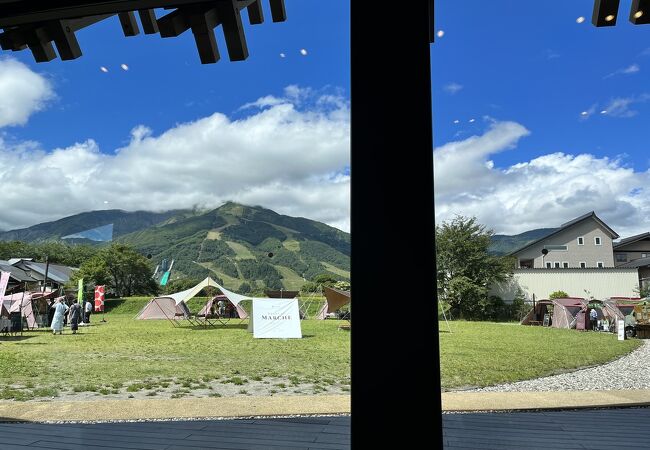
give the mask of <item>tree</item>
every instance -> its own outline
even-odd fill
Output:
[[[139,294],[155,294],[159,293],[159,287],[152,277],[153,270],[150,261],[131,247],[123,244],[113,244],[108,247],[104,248],[95,256],[81,265],[80,270],[75,273],[74,279],[84,278],[85,282],[92,282],[99,285],[105,285],[119,296],[129,296]]]
[[[562,298],[566,298],[570,296],[565,292],[560,290],[559,290],[550,294],[549,297],[550,300],[555,299]]]
[[[649,296],[650,296],[650,286],[646,285],[642,286],[637,285],[634,290],[634,292],[638,294],[640,298],[645,298]]]
[[[435,234],[436,242],[437,286],[440,299],[446,302],[464,318],[485,318],[485,306],[488,302],[488,293],[491,286],[497,282],[502,282],[512,275],[514,264],[513,258],[493,256],[487,252],[493,235],[493,230],[487,230],[484,225],[479,224],[475,217],[456,216],[455,218],[436,226]]]

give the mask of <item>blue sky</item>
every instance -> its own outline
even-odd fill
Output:
[[[552,227],[592,210],[621,234],[650,230],[647,184],[650,158],[649,143],[644,134],[650,111],[650,26],[634,26],[628,20],[630,1],[622,1],[616,27],[597,28],[590,24],[593,5],[591,0],[532,2],[499,1],[489,2],[474,0],[460,4],[439,1],[436,6],[436,29],[444,33],[431,48],[434,127],[434,139],[437,149],[437,220],[446,220],[455,214],[474,215],[498,232],[514,233],[540,227]]]
[[[160,210],[195,206],[213,208],[228,200],[264,206],[285,214],[309,217],[349,231],[349,146],[350,70],[349,1],[286,0],[287,22],[272,23],[267,1],[263,1],[266,23],[252,27],[243,13],[250,58],[242,62],[229,62],[221,29],[215,30],[222,60],[209,66],[200,64],[191,31],[170,40],[154,35],[125,38],[115,17],[77,33],[84,55],[76,61],[35,64],[29,51],[0,53],[0,182],[11,183],[13,190],[5,195],[0,230],[27,226],[88,210],[111,208]],[[621,1],[620,16],[616,27],[597,29],[590,24],[592,0],[529,2],[472,0],[462,3],[437,1],[436,30],[444,32],[431,47],[437,222],[459,215],[473,215],[496,232],[512,234],[540,227],[552,227],[593,210],[622,236],[650,230],[649,159],[643,132],[650,113],[650,26],[634,26],[627,21],[630,1]],[[35,180],[48,187],[34,190]],[[400,64],[397,57],[383,63]]]
[[[30,52],[4,52],[4,56],[10,55],[51,79],[59,98],[47,114],[33,115],[28,127],[12,130],[12,134],[21,139],[36,139],[50,147],[65,146],[80,139],[93,138],[106,152],[121,146],[129,139],[128,133],[134,126],[145,123],[156,133],[173,127],[176,123],[195,120],[218,111],[233,116],[241,105],[264,96],[280,94],[285,86],[294,85],[318,89],[327,86],[341,87],[349,96],[349,14],[347,2],[334,2],[326,7],[313,0],[299,1],[287,0],[288,21],[280,23],[272,23],[268,3],[264,0],[265,23],[253,26],[248,24],[246,12],[242,13],[250,57],[243,62],[229,62],[221,27],[214,30],[222,59],[216,64],[201,65],[192,34],[190,30],[175,38],[162,39],[159,34],[124,37],[116,16],[80,31],[77,35],[84,55],[73,61],[62,61],[58,58],[48,63],[35,64]],[[124,63],[130,68],[126,72],[119,67]],[[161,17],[166,11],[158,10],[156,16]],[[305,57],[300,52],[302,48],[309,52]],[[110,70],[105,73],[99,70],[102,66]]]
[[[0,53],[0,181],[11,183],[18,188],[4,199],[6,206],[0,221],[0,229],[12,229],[92,209],[162,209],[198,206],[212,208],[228,200],[261,205],[286,214],[309,217],[349,230],[349,39],[349,1],[286,0],[287,22],[272,23],[268,2],[264,0],[265,23],[251,26],[246,12],[241,12],[250,56],[243,62],[230,62],[221,27],[214,30],[222,59],[215,64],[201,65],[191,30],[176,38],[164,39],[155,34],[124,38],[116,16],[77,32],[84,56],[76,60],[35,64],[30,51]],[[36,192],[28,184],[43,176],[50,189]],[[157,10],[158,19],[167,11]]]

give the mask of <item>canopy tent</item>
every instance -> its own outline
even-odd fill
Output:
[[[582,298],[558,298],[560,299],[544,300],[538,301],[535,306],[524,318],[520,323],[521,325],[545,324],[544,318],[547,313],[551,327],[582,330],[589,328],[589,311],[594,308],[597,312],[597,317],[599,321],[606,320],[610,324],[609,331],[616,331],[618,324],[617,320],[624,320],[624,313],[617,307],[615,302],[606,300],[605,301],[593,299],[589,300]]]
[[[526,325],[541,324],[546,314],[549,314],[550,326],[557,328],[576,328],[577,320],[580,311],[587,307],[587,301],[583,298],[561,298],[549,300],[539,300],[536,304],[519,324]]]
[[[159,297],[153,298],[140,312],[135,319],[160,319],[164,318],[171,319],[189,319],[191,314],[187,305],[187,301],[194,297],[203,289],[210,286],[219,289],[222,293],[235,307],[241,318],[248,317],[248,313],[238,304],[244,300],[265,299],[238,294],[228,290],[209,277],[208,277],[190,289]]]
[[[11,313],[20,313],[26,320],[28,328],[33,329],[37,328],[41,325],[46,322],[48,304],[47,300],[54,297],[57,292],[49,289],[44,293],[39,291],[25,292],[20,292],[5,296],[0,299],[0,317],[7,319]]]
[[[634,307],[644,301],[644,299],[639,297],[610,297],[605,301],[614,305],[619,311],[623,316],[627,316],[633,312]]]
[[[324,287],[323,292],[326,298],[326,303],[319,312],[316,317],[316,319],[321,320],[326,318],[327,314],[332,313],[351,302],[351,292],[328,287]]]
[[[254,325],[252,319],[249,323],[249,329],[253,331],[255,337],[263,337],[259,335],[260,330],[265,333],[264,337],[277,337],[274,333],[279,332],[282,337],[301,337],[298,309],[298,303],[296,299],[283,299],[261,298],[238,294],[228,290],[209,277],[207,277],[195,286],[189,289],[176,293],[152,299],[136,318],[144,318],[149,312],[153,315],[156,307],[162,315],[176,323],[174,319],[182,317],[192,319],[186,302],[195,296],[204,288],[210,286],[218,288],[227,299],[236,307],[239,314],[245,314],[250,317],[239,305],[243,300],[249,300],[258,307],[253,306],[253,313],[256,309],[259,317]],[[206,304],[202,312],[209,311],[210,306]],[[268,309],[274,313],[259,315]],[[282,310],[280,315],[277,311],[272,311],[279,306]],[[295,320],[299,321],[297,326]]]
[[[592,309],[596,309],[598,315],[597,319],[601,321],[606,319],[609,324],[609,331],[617,332],[618,327],[618,320],[625,320],[625,312],[617,305],[616,301],[606,300],[603,301],[599,300],[590,300],[588,306]]]

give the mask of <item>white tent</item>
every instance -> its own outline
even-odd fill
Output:
[[[183,291],[154,298],[140,311],[136,317],[138,319],[184,318],[189,315],[189,310],[187,307],[187,301],[194,297],[203,289],[210,286],[218,288],[237,309],[241,317],[245,317],[245,311],[238,304],[244,300],[252,300],[257,299],[254,297],[238,294],[228,290],[209,277],[205,279],[193,287]]]
[[[269,306],[272,304],[277,306],[278,301],[288,305],[289,303],[296,305],[296,309],[298,304],[296,299],[277,299],[262,297],[254,297],[235,293],[225,288],[208,276],[205,279],[192,288],[183,291],[152,299],[139,314],[138,318],[151,306],[166,302],[175,304],[177,309],[188,310],[186,302],[198,294],[204,288],[210,286],[218,288],[228,299],[234,305],[239,309],[239,303],[245,300],[251,300],[252,305],[261,304],[258,302],[269,302]],[[249,325],[256,335],[255,330],[256,325],[251,321]],[[298,322],[298,331],[300,328],[300,321],[299,314],[296,314],[295,318]],[[285,319],[288,313],[287,312],[276,316]],[[288,337],[302,337],[297,335],[299,333],[294,330],[293,335]],[[294,320],[292,313],[290,322]],[[258,319],[257,323],[260,324],[262,321]]]

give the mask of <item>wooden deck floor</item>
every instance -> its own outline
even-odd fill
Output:
[[[282,450],[337,450],[350,448],[350,416],[334,416],[330,417],[313,417],[179,421],[135,422],[84,424],[78,423],[56,424],[28,423],[0,423],[0,450],[48,449],[85,450],[130,449],[163,449],[167,450],[180,449],[196,450],[203,449]]]
[[[624,449],[650,449],[650,409],[644,408],[616,409],[499,413],[443,414],[443,436],[445,449],[524,449],[528,450],[545,449]]]

